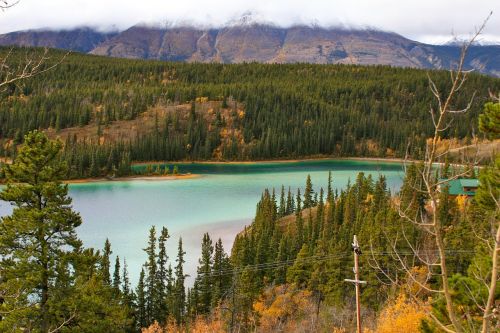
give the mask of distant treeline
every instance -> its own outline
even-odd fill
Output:
[[[433,126],[428,110],[436,105],[428,86],[428,74],[440,89],[448,88],[450,74],[446,71],[428,71],[380,66],[293,64],[194,64],[117,59],[70,53],[55,69],[3,90],[0,102],[0,155],[13,157],[17,146],[28,131],[35,129],[61,129],[96,124],[102,129],[118,120],[131,120],[152,107],[177,103],[193,103],[192,111],[181,121],[176,114],[167,116],[151,131],[131,140],[99,144],[98,140],[67,139],[63,156],[70,164],[69,177],[129,173],[131,161],[200,159],[251,160],[277,158],[293,158],[317,155],[344,156],[403,156],[407,150],[416,158],[421,156],[426,138],[432,134]],[[477,117],[491,90],[500,91],[500,80],[482,75],[470,75],[453,105],[462,109],[475,92],[471,111],[458,117],[452,129],[441,134],[443,138],[468,138],[477,128]],[[202,97],[206,100],[220,102],[220,109],[211,119],[193,102]],[[41,50],[20,48],[13,50],[9,58],[12,66],[25,60],[27,55]],[[61,59],[63,52],[51,51],[46,67]],[[5,55],[8,49],[2,48],[0,53]]]

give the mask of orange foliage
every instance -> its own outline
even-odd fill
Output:
[[[147,328],[143,328],[140,333],[183,333],[187,332],[192,333],[223,333],[227,331],[224,328],[224,323],[221,319],[218,310],[211,318],[206,318],[199,316],[194,321],[189,324],[189,329],[182,325],[177,325],[173,319],[171,318],[166,325],[162,327],[156,322],[155,322]]]
[[[288,285],[282,285],[277,287],[266,289],[258,301],[254,303],[253,307],[260,319],[259,331],[264,332],[286,331],[287,332],[293,331],[293,326],[297,325],[303,317],[309,318],[313,317],[314,309],[314,304],[311,297],[311,292],[306,290],[299,290]]]
[[[198,103],[204,103],[208,102],[209,98],[207,97],[197,97],[195,101]]]
[[[428,287],[427,280],[429,271],[427,267],[423,266],[418,267],[412,267],[409,273],[413,277],[407,276],[407,287],[409,292],[414,295],[423,295],[427,293],[427,292],[422,286]]]
[[[366,330],[365,333],[398,333],[402,332],[409,333],[416,333],[420,332],[421,321],[427,317],[426,313],[430,310],[426,307],[409,301],[405,295],[401,294],[393,303],[388,305],[381,313],[377,321],[377,329],[374,331]]]
[[[467,200],[468,200],[467,196],[463,195],[460,195],[456,197],[456,200],[458,208],[462,213],[464,212],[467,204]]]
[[[227,331],[224,328],[224,323],[220,320],[219,319],[215,320],[206,320],[200,317],[198,317],[192,325],[192,326],[190,330],[191,333],[223,333]]]
[[[164,331],[164,329],[160,326],[158,322],[155,321],[154,323],[147,328],[143,328],[141,329],[141,333],[163,333]]]

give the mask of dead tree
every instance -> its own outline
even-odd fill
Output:
[[[488,17],[469,40],[463,45],[456,67],[450,69],[450,87],[445,91],[440,90],[429,74],[428,77],[429,87],[435,101],[435,107],[431,107],[429,111],[433,126],[433,135],[427,142],[425,155],[417,175],[419,186],[414,186],[414,191],[419,192],[426,197],[429,208],[422,212],[415,214],[413,210],[398,204],[398,212],[404,223],[409,223],[418,229],[426,243],[424,249],[410,241],[404,231],[395,238],[389,239],[392,249],[392,255],[400,270],[411,284],[419,287],[419,291],[408,291],[415,302],[423,302],[419,294],[423,292],[430,296],[436,296],[444,301],[446,319],[439,318],[431,312],[427,313],[438,328],[444,332],[455,333],[469,332],[471,325],[464,326],[464,322],[454,306],[455,292],[448,282],[451,275],[448,262],[450,254],[445,245],[445,227],[436,211],[439,204],[440,189],[452,180],[460,178],[468,174],[469,170],[462,169],[453,176],[442,180],[435,176],[436,164],[449,153],[449,148],[439,152],[438,145],[441,134],[451,126],[454,115],[467,112],[470,108],[474,98],[474,93],[468,103],[460,109],[454,109],[454,102],[461,89],[466,81],[470,71],[465,70],[465,61],[468,50],[482,32],[491,14]],[[500,209],[498,198],[493,198],[497,206],[496,220],[491,225],[491,239],[480,238],[490,247],[492,262],[490,280],[483,280],[488,290],[488,297],[485,303],[481,304],[475,299],[473,300],[482,314],[482,322],[480,332],[487,333],[491,331],[491,320],[494,313],[495,290],[498,278],[498,269],[500,238],[500,230],[498,218]],[[376,258],[376,254],[372,253],[372,266],[377,269],[394,283],[400,282],[393,277],[384,272]],[[431,288],[428,283],[431,278],[438,279],[439,287]],[[410,251],[409,257],[401,248],[401,241]],[[425,274],[414,267],[425,267]],[[472,165],[478,165],[478,160],[474,159]],[[472,299],[475,295],[469,295]]]
[[[26,51],[22,60],[19,59],[15,60],[13,58],[14,48],[7,49],[7,51],[0,53],[0,91],[4,90],[8,85],[16,84],[21,81],[51,70],[61,63],[67,55],[67,53],[50,65],[46,65],[50,58],[48,48],[44,48],[42,51],[36,50]],[[5,0],[0,0],[0,10],[4,11],[18,4],[19,0],[15,1]]]
[[[47,65],[47,61],[51,59],[49,55],[49,51],[46,47],[41,53],[37,49],[33,52],[26,51],[23,61],[12,61],[14,50],[14,48],[10,48],[6,53],[0,56],[0,92],[11,85],[17,85],[20,81],[31,78],[37,75],[44,73],[53,69],[63,61],[66,56],[65,54],[53,64]]]
[[[3,10],[10,8],[17,4],[20,1],[18,0],[16,1],[2,0],[0,2],[0,9]]]

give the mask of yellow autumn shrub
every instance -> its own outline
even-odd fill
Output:
[[[293,331],[293,326],[298,325],[304,316],[308,317],[314,313],[314,306],[311,292],[306,290],[297,290],[294,286],[286,285],[277,286],[264,291],[259,300],[252,305],[259,318],[259,332]]]
[[[382,311],[377,320],[376,331],[367,330],[366,333],[399,333],[403,332],[408,333],[419,333],[422,320],[427,318],[426,312],[428,311],[427,307],[416,304],[408,300],[404,294],[400,294],[395,301],[391,303],[384,309]]]

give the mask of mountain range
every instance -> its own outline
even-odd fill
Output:
[[[251,62],[274,63],[298,63],[383,65],[435,69],[449,69],[457,59],[460,53],[460,45],[430,45],[408,39],[396,33],[373,30],[326,28],[311,26],[295,26],[284,28],[268,24],[250,23],[252,24],[237,24],[219,28],[204,29],[191,26],[167,27],[159,27],[143,25],[135,25],[121,32],[107,33],[88,28],[78,28],[71,30],[33,30],[14,32],[0,35],[0,45],[37,46],[57,48],[98,55],[125,58],[148,59],[188,62],[211,62],[232,63]],[[490,75],[500,77],[500,45],[474,45],[470,48],[466,61],[466,68]]]

